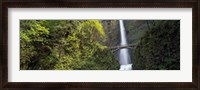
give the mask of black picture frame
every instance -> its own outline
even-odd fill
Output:
[[[2,1],[1,2],[1,12],[0,10],[1,16],[0,24],[1,29],[0,32],[1,40],[1,48],[0,46],[1,54],[0,52],[1,60],[1,68],[0,66],[1,76],[0,80],[1,84],[1,89],[6,90],[18,89],[22,89],[27,90],[24,88],[35,89],[49,89],[47,88],[56,89],[61,89],[59,88],[70,89],[77,88],[81,89],[85,88],[86,89],[103,89],[101,88],[108,89],[114,88],[121,89],[142,89],[140,90],[149,89],[154,89],[158,90],[162,89],[166,90],[196,90],[200,89],[200,82],[199,75],[200,71],[199,66],[200,68],[199,59],[199,53],[200,49],[199,44],[200,43],[198,37],[200,34],[199,26],[200,21],[198,16],[200,16],[200,1],[196,0],[81,0],[83,1],[77,0],[59,0],[55,1],[51,0],[26,0],[28,1],[20,0],[4,0]],[[64,83],[58,82],[59,83],[49,82],[38,82],[40,83],[32,82],[8,82],[8,23],[8,8],[16,8],[14,7],[21,8],[57,8],[62,7],[71,8],[75,7],[82,8],[106,8],[104,7],[111,8],[192,8],[192,63],[192,81],[191,83],[187,82],[161,82],[163,83],[157,82],[135,82],[131,83],[127,82],[89,82],[72,82],[74,83],[68,82]]]

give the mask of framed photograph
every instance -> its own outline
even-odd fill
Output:
[[[109,1],[103,0],[86,0],[80,1],[76,0],[58,1],[32,0],[28,1],[16,0],[2,1],[1,32],[2,37],[1,40],[1,71],[2,75],[1,80],[1,89],[18,88],[63,88],[67,89],[72,88],[86,88],[90,89],[95,88],[114,88],[149,89],[151,88],[158,89],[162,88],[167,89],[181,89],[186,88],[190,90],[199,89],[199,77],[198,73],[199,65],[198,61],[199,49],[198,31],[199,15],[199,2],[195,0],[172,0],[167,1],[159,0],[152,0],[148,1],[144,0],[132,0],[134,1],[126,0],[107,0]]]

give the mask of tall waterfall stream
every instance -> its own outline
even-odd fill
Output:
[[[130,54],[127,48],[123,48],[119,50],[119,57],[120,69],[118,70],[132,70],[132,66]],[[123,20],[119,20],[120,28],[120,34],[121,38],[120,45],[123,46],[128,44],[127,41],[126,33],[125,30]]]

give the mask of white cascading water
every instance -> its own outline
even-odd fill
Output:
[[[120,69],[118,70],[132,70],[132,65],[130,56],[129,52],[127,48],[123,48],[119,50],[119,55]],[[123,46],[127,45],[127,41],[124,25],[123,20],[119,20],[120,28],[121,41],[120,45]]]

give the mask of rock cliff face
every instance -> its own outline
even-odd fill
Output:
[[[128,42],[130,44],[136,44],[139,39],[144,36],[144,35],[148,29],[147,21],[141,20],[124,20],[124,23],[126,31]],[[120,44],[120,38],[119,21],[117,20],[102,20],[102,23],[104,27],[105,32],[107,37],[107,41],[104,44],[107,46],[115,46]],[[150,22],[149,20],[148,22]]]
[[[109,47],[114,46],[120,45],[119,44],[120,39],[119,41],[120,38],[118,37],[120,37],[119,32],[119,23],[118,25],[119,21],[117,20],[103,20],[102,23],[104,27],[104,29],[106,36],[106,42],[103,44]]]

